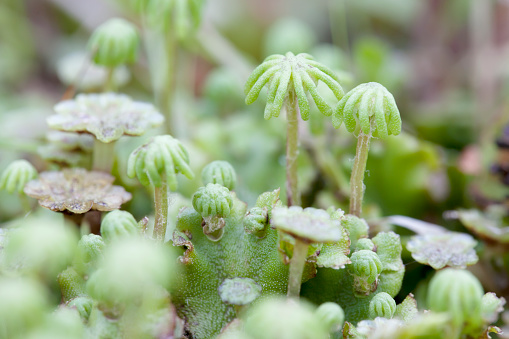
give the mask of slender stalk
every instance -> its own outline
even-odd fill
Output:
[[[109,67],[107,70],[107,75],[106,80],[104,86],[104,92],[114,92],[116,89],[114,75],[115,68],[113,67]]]
[[[114,157],[114,148],[115,142],[108,143],[104,143],[96,139],[94,140],[93,159],[93,164],[92,169],[97,171],[101,171],[105,172],[110,173],[113,165]]]
[[[293,90],[289,92],[287,101],[285,103],[287,118],[287,134],[286,157],[286,174],[287,202],[288,206],[296,205],[300,205],[301,201],[298,186],[298,171],[297,173],[298,165],[299,142],[298,125],[299,123],[298,118],[299,112],[297,98]]]
[[[166,176],[163,176],[162,183],[160,187],[155,187],[154,191],[155,213],[155,217],[154,230],[153,234],[155,239],[163,242],[165,238],[166,231],[168,218],[169,193],[169,189]]]
[[[364,192],[364,185],[363,183],[366,166],[371,135],[367,135],[360,131],[359,133],[356,151],[356,155],[350,179],[350,214],[360,217],[362,212],[362,204]]]
[[[307,255],[309,244],[300,240],[296,238],[294,247],[293,251],[293,255],[290,264],[289,272],[288,295],[287,293],[288,298],[298,298],[300,294],[301,284],[302,280],[302,276]]]

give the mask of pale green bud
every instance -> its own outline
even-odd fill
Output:
[[[93,53],[93,61],[97,64],[108,67],[115,67],[127,63],[131,63],[136,62],[139,42],[138,31],[134,25],[123,19],[118,18],[114,18],[107,21],[95,29],[89,41],[88,46],[89,50]]]
[[[225,161],[214,161],[209,164],[202,169],[201,178],[204,185],[211,183],[215,184],[219,184],[229,189],[230,191],[234,189],[236,185],[236,174],[234,169],[231,164]]]
[[[381,292],[376,294],[370,302],[369,307],[369,314],[371,319],[376,319],[374,318],[381,317],[389,319],[393,317],[396,310],[396,302],[389,294],[384,292]]]
[[[35,168],[28,161],[24,160],[18,160],[11,163],[4,171],[0,177],[0,190],[5,190],[9,193],[13,193],[16,192],[21,194],[27,182],[37,178],[38,174]]]

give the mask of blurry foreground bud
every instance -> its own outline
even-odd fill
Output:
[[[361,250],[352,254],[350,259],[352,263],[346,267],[354,277],[354,293],[361,295],[368,295],[377,289],[378,279],[383,267],[380,259],[376,253],[368,250]]]
[[[43,322],[40,326],[25,337],[25,339],[58,339],[81,338],[85,337],[85,328],[79,314],[76,310],[63,307],[61,307],[46,316]]]
[[[203,168],[201,175],[201,178],[204,185],[211,183],[215,184],[219,184],[229,189],[230,191],[234,189],[236,185],[236,174],[234,169],[232,165],[226,161],[213,161]]]
[[[1,277],[0,282],[0,338],[23,338],[29,330],[39,325],[46,313],[50,311],[47,292],[43,286],[31,280],[24,278],[7,278]]]
[[[100,231],[102,236],[106,242],[111,242],[118,239],[138,235],[140,230],[139,229],[139,225],[135,219],[130,213],[125,211],[115,210],[107,214],[102,221]]]
[[[275,299],[269,299],[256,305],[247,312],[245,319],[245,331],[252,339],[278,339],[282,338],[303,339],[328,339],[329,335],[327,326],[315,316],[313,307],[303,301],[298,302],[292,299],[287,300]]]
[[[93,55],[93,61],[97,64],[108,67],[115,67],[127,63],[132,63],[136,61],[139,42],[139,38],[137,30],[134,25],[123,19],[118,18],[114,18],[107,21],[95,29],[89,41],[88,46]]]
[[[5,190],[11,194],[15,192],[22,194],[26,184],[30,181],[37,178],[38,173],[31,163],[25,160],[18,160],[11,163],[4,171],[0,177],[0,190]]]
[[[484,292],[479,280],[469,271],[458,269],[445,269],[435,273],[435,276],[431,279],[428,290],[427,303],[430,310],[437,312],[447,312],[452,317],[453,321],[456,326],[462,326],[467,322],[478,323],[481,317],[481,304]]]
[[[91,297],[101,302],[107,310],[113,312],[129,305],[143,300],[144,302],[155,298],[160,298],[159,287],[168,288],[171,282],[171,275],[174,270],[174,258],[168,247],[150,241],[134,238],[127,238],[120,242],[113,243],[104,250],[104,259],[97,271],[92,274],[87,283],[87,290]]]
[[[331,302],[325,302],[318,307],[315,312],[315,316],[326,326],[324,327],[328,329],[329,333],[334,333],[340,331],[343,325],[345,318],[344,312],[342,308],[338,304]]]
[[[54,281],[58,273],[67,267],[71,262],[75,254],[78,238],[74,229],[55,221],[42,218],[36,219],[25,219],[22,227],[11,230],[8,234],[5,246],[2,252],[2,258],[3,263],[9,270],[13,270],[25,274],[32,274],[47,281]]]
[[[396,302],[389,294],[384,292],[379,292],[381,293],[376,294],[370,302],[369,307],[369,314],[371,319],[374,319],[378,317],[383,317],[389,319],[393,317],[396,310]]]

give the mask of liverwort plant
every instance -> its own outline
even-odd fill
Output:
[[[164,241],[167,225],[168,218],[169,192],[177,190],[177,174],[181,173],[189,179],[194,179],[194,174],[189,165],[189,158],[188,153],[184,146],[176,139],[169,135],[165,135],[155,137],[145,144],[137,148],[129,157],[127,173],[129,177],[133,178],[136,176],[143,185],[149,187],[154,187],[155,221],[154,228],[154,238]]]
[[[334,128],[339,128],[343,122],[348,131],[356,134],[358,140],[355,159],[350,180],[350,214],[360,217],[362,210],[362,203],[364,192],[364,185],[363,183],[368,155],[370,141],[371,137],[384,139],[391,135],[398,135],[401,131],[401,121],[400,114],[393,96],[385,87],[378,83],[372,82],[359,85],[346,94],[339,102],[335,110],[332,120]]]
[[[251,104],[257,99],[263,87],[268,83],[268,96],[264,114],[264,118],[268,120],[273,117],[278,117],[282,109],[286,111],[287,123],[287,138],[286,153],[287,197],[288,205],[300,205],[300,195],[298,189],[297,165],[299,137],[298,132],[298,114],[305,121],[309,120],[310,110],[307,93],[311,95],[320,112],[326,116],[332,116],[332,109],[319,93],[317,89],[317,81],[321,81],[329,87],[339,101],[344,93],[333,71],[313,59],[310,55],[303,53],[295,55],[290,51],[284,55],[272,55],[266,58],[262,64],[257,67],[249,77],[245,86],[246,104]]]

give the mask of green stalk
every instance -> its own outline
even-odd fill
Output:
[[[359,133],[354,164],[352,170],[350,181],[350,214],[361,217],[362,209],[362,204],[364,192],[364,186],[363,182],[368,156],[369,146],[371,135],[367,135],[360,131]]]
[[[109,67],[107,70],[107,75],[106,80],[104,86],[104,92],[114,92],[116,89],[114,75],[115,67]]]
[[[104,143],[94,138],[93,160],[93,164],[92,169],[98,171],[110,173],[113,165],[114,157],[114,150],[115,142]]]
[[[299,298],[302,280],[302,276],[307,255],[309,244],[300,240],[296,238],[295,243],[293,250],[293,255],[290,263],[289,272],[288,295],[287,293],[288,298]]]
[[[298,125],[299,124],[298,117],[298,103],[294,90],[289,91],[287,102],[286,100],[285,105],[287,116],[287,134],[286,157],[286,176],[287,202],[288,206],[296,205],[300,205],[301,201],[298,186],[298,171],[297,173],[298,165],[299,142]]]
[[[168,207],[169,203],[168,199],[169,195],[169,189],[166,176],[163,174],[162,183],[160,187],[154,187],[155,215],[154,231],[153,232],[154,238],[162,242],[164,242],[167,225],[168,217]]]

